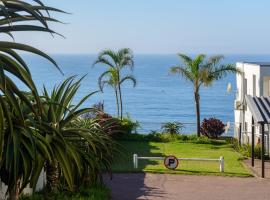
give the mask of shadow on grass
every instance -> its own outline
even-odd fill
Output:
[[[143,172],[143,169],[148,165],[157,165],[159,161],[155,160],[138,160],[138,168],[134,170],[133,161],[133,154],[137,154],[138,156],[149,157],[162,157],[165,155],[161,153],[155,153],[160,149],[157,147],[152,145],[151,142],[146,141],[131,143],[132,142],[121,141],[120,144],[122,147],[121,151],[122,152],[117,155],[115,155],[115,163],[113,166],[113,172]],[[128,149],[124,147],[128,145]]]

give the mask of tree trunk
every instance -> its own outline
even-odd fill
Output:
[[[117,110],[117,115],[118,119],[120,115],[119,112],[120,114],[119,109],[119,99],[117,89],[116,87],[115,89],[116,102]]]
[[[200,96],[198,92],[195,92],[194,94],[195,98],[196,110],[196,115],[197,131],[197,136],[199,137],[201,136],[200,131]]]
[[[20,181],[19,178],[13,188],[9,191],[9,200],[17,200],[19,199],[20,189]]]
[[[46,170],[46,192],[51,193],[55,193],[59,190],[58,189],[60,178],[60,172],[59,163],[56,161],[52,162],[54,163],[49,163],[47,160],[45,168]]]
[[[122,122],[123,116],[123,108],[122,95],[120,83],[118,85],[119,94],[120,106],[120,118]]]

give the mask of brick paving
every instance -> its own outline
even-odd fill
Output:
[[[159,174],[151,174],[135,173],[133,174],[114,174],[112,180],[106,177],[105,178],[105,182],[112,191],[112,200],[167,200],[231,200],[270,200],[270,179],[262,179],[257,177],[249,178],[226,177],[212,176],[179,175]]]

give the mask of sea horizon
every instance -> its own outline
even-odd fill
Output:
[[[135,54],[134,59],[135,62],[134,75],[137,79],[138,84],[135,89],[127,82],[123,88],[124,114],[139,122],[141,126],[137,132],[146,134],[152,131],[160,131],[162,123],[177,121],[185,124],[185,128],[182,133],[189,134],[195,133],[195,122],[196,118],[193,95],[192,85],[179,75],[169,75],[169,68],[181,63],[176,54]],[[94,91],[99,90],[97,81],[100,74],[107,68],[102,66],[91,67],[98,54],[50,54],[59,65],[65,75],[63,76],[54,66],[44,59],[29,54],[23,56],[28,64],[35,82],[40,92],[44,85],[50,90],[66,78],[75,75],[79,77],[86,76],[83,80],[76,99],[74,99],[74,103],[84,96]],[[233,135],[234,109],[234,101],[236,88],[235,79],[235,74],[231,74],[226,77],[216,82],[209,88],[201,87],[201,119],[213,117],[220,119],[226,124],[228,121],[232,125],[228,135]],[[91,106],[99,102],[104,102],[105,111],[114,117],[116,114],[116,105],[113,92],[110,88],[106,88],[103,93],[99,93],[89,99],[84,105]],[[270,61],[270,55],[225,55],[224,63],[234,63],[238,61]],[[230,82],[232,86],[232,91],[228,93],[227,86]],[[22,84],[17,82],[22,89],[26,89]]]

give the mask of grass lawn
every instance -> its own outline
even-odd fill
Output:
[[[186,142],[177,141],[171,142],[159,142],[137,141],[120,141],[120,144],[123,146],[125,154],[124,156],[117,155],[117,163],[113,167],[113,172],[142,172],[161,173],[184,174],[213,175],[247,177],[252,176],[242,163],[242,159],[241,155],[234,151],[229,144],[221,143],[223,144],[201,144]],[[218,158],[223,155],[225,159],[225,172],[220,174],[219,169],[219,162],[186,161],[180,161],[179,168],[173,171],[166,169],[163,164],[163,161],[151,160],[139,160],[138,169],[133,169],[133,164],[132,157],[133,153],[137,153],[139,157],[140,156],[156,156],[175,155],[176,157],[189,158]]]

